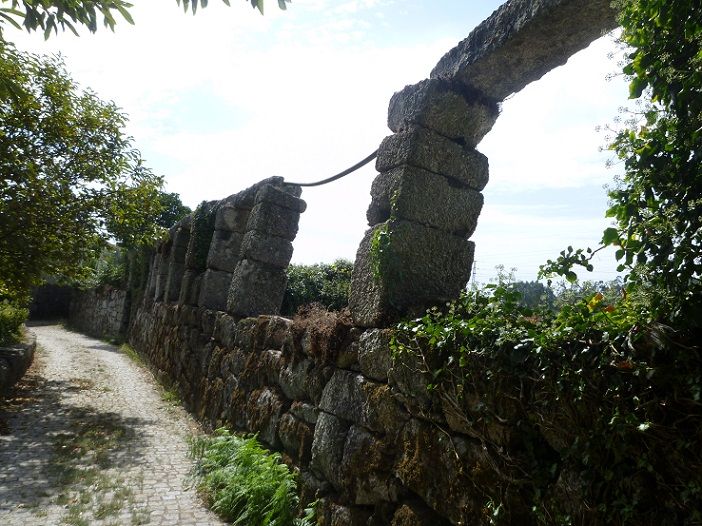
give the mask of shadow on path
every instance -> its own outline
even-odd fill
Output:
[[[67,485],[84,485],[99,471],[136,465],[143,461],[146,446],[144,428],[153,424],[152,420],[137,418],[125,418],[114,412],[97,410],[86,405],[75,405],[65,398],[66,394],[98,389],[90,379],[73,378],[66,380],[49,380],[43,376],[41,363],[35,363],[23,380],[5,400],[0,400],[0,509],[37,506],[64,490]]]

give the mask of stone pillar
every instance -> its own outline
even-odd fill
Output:
[[[208,254],[213,235],[218,202],[214,201],[205,202],[203,201],[192,214],[190,233],[185,259],[185,269],[179,296],[177,303],[197,306],[203,273],[205,272]]]
[[[171,239],[173,240],[168,266],[168,272],[164,297],[164,302],[177,302],[179,298],[185,267],[186,254],[189,242],[192,216],[188,215],[179,221],[169,230]]]
[[[280,310],[287,281],[287,277],[285,272],[293,253],[292,243],[298,231],[299,216],[306,208],[306,203],[300,199],[301,188],[297,186],[267,183],[262,185],[256,195],[255,203],[248,220],[246,233],[242,240],[240,259],[234,271],[228,297],[227,308],[230,313],[237,316],[251,316],[261,314],[276,314]]]
[[[198,304],[209,309],[225,311],[227,306],[227,301],[232,275],[240,259],[241,244],[246,230],[249,216],[254,204],[256,192],[254,187],[226,198],[218,207],[215,218],[215,228],[207,259],[207,269],[202,278],[199,296]]]
[[[372,184],[372,201],[367,214],[370,227],[360,245],[352,277],[350,306],[355,325],[368,327],[384,325],[397,316],[420,311],[428,306],[456,298],[468,282],[474,255],[474,244],[467,240],[475,229],[483,201],[482,191],[488,179],[488,161],[474,147],[491,128],[498,115],[498,103],[479,97],[465,89],[440,79],[429,79],[395,93],[390,102],[388,123],[395,135],[386,138],[379,148],[376,168],[380,173]]]
[[[154,301],[162,301],[164,297],[168,272],[168,263],[172,244],[172,240],[169,238],[158,244],[157,250],[155,272]]]
[[[154,299],[156,284],[157,265],[157,261],[160,256],[154,249],[152,257],[150,259],[148,280],[144,295],[144,299],[150,302]]]

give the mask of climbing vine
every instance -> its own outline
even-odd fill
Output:
[[[498,482],[482,487],[495,524],[694,524],[702,520],[702,361],[693,336],[651,321],[645,302],[633,295],[609,304],[600,293],[563,306],[559,312],[521,307],[519,293],[506,283],[467,293],[446,307],[430,309],[423,317],[400,324],[392,342],[396,367],[409,364],[424,379],[434,401],[433,411],[462,422],[462,431],[479,440],[489,454]],[[566,497],[566,492],[576,492],[576,499]]]
[[[630,47],[622,73],[630,77],[630,99],[641,101],[640,110],[631,113],[625,127],[618,132],[610,147],[624,166],[624,173],[609,194],[611,205],[606,215],[614,220],[614,226],[606,229],[602,238],[602,247],[615,246],[620,271],[626,271],[631,287],[653,289],[651,305],[656,316],[677,323],[699,327],[702,314],[702,141],[702,11],[698,2],[691,0],[619,0],[620,20],[623,29],[621,40]],[[544,275],[555,273],[574,280],[573,267],[578,265],[592,271],[592,254],[598,250],[574,250],[570,248],[541,269]]]

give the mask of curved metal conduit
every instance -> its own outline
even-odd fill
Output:
[[[304,187],[309,187],[320,186],[335,181],[361,168],[377,157],[378,150],[375,150],[373,153],[349,168],[333,176],[316,182],[308,183],[297,183],[284,181],[284,184],[293,185]]]

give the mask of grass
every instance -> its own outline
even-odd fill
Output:
[[[125,343],[120,346],[120,351],[130,358],[133,362],[140,366],[145,367],[146,365],[142,357],[128,344]]]
[[[258,442],[255,437],[245,438],[234,435],[224,428],[220,428],[211,436],[194,438],[191,442],[191,456],[197,461],[194,473],[198,488],[213,511],[236,526],[313,526],[314,508],[306,509],[304,517],[298,519],[299,500],[295,475],[282,462],[279,454],[267,451]]]
[[[161,390],[161,399],[172,407],[184,405],[178,391],[178,384],[174,383],[168,384],[163,381],[159,381],[157,376],[153,376],[156,378]],[[140,354],[138,354],[136,350],[128,344],[125,343],[120,346],[120,351],[133,361],[135,364],[148,370],[148,366]]]
[[[176,383],[169,388],[164,387],[162,388],[161,397],[162,400],[167,403],[175,406],[182,405],[182,401],[178,392],[178,389]]]
[[[59,491],[52,502],[67,509],[60,523],[67,526],[88,526],[98,520],[103,520],[118,516],[127,506],[132,510],[133,524],[147,524],[149,520],[148,510],[136,510],[132,486],[135,481],[128,481],[114,473],[114,453],[122,447],[132,436],[133,430],[108,415],[83,414],[80,410],[68,415],[71,420],[70,432],[59,433],[53,437],[53,454],[49,468],[49,473]]]

